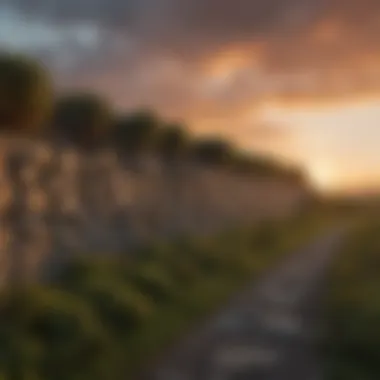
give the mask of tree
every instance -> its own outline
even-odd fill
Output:
[[[278,178],[284,175],[284,171],[282,167],[276,162],[269,158],[265,157],[246,154],[240,154],[234,157],[234,164],[235,170],[242,173],[247,174],[254,176],[267,177]]]
[[[216,139],[211,139],[199,140],[194,143],[191,150],[191,154],[194,160],[199,163],[209,165],[216,166],[223,166],[227,165],[231,162],[231,158],[233,153],[233,148],[230,143],[222,139],[214,138]]]
[[[232,159],[233,169],[235,172],[240,173],[244,175],[251,175],[254,173],[255,169],[255,161],[253,157],[247,154],[241,153],[242,152],[237,152],[233,157]]]
[[[49,75],[43,67],[37,63],[27,58],[21,56],[10,54],[0,54],[0,129],[4,131],[15,132],[34,132],[41,127],[43,123],[48,117],[51,110],[52,98],[52,88]]]
[[[156,115],[152,112],[147,110],[140,110],[130,115],[122,116],[115,122],[113,129],[113,139],[116,146],[122,154],[133,156],[138,154],[152,146],[156,132],[160,124],[160,122]]]
[[[307,182],[306,174],[301,170],[303,169],[295,168],[289,168],[286,172],[286,179],[292,183],[293,183],[297,185],[305,185]]]
[[[184,128],[179,125],[173,124],[165,127],[158,131],[156,143],[156,147],[159,154],[165,161],[171,161],[177,160],[182,157],[186,150],[188,143],[188,137],[186,132]]]
[[[70,142],[86,148],[97,146],[108,140],[110,129],[111,111],[109,106],[105,100],[98,95],[85,93],[79,93],[66,96],[58,100],[56,105],[54,119],[54,132],[59,136]]]

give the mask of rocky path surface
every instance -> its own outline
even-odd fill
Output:
[[[305,248],[301,249],[276,268],[254,284],[228,305],[224,311],[210,320],[207,324],[193,333],[164,358],[153,372],[144,376],[144,380],[318,380],[323,379],[321,360],[318,353],[318,342],[322,334],[320,298],[323,292],[324,277],[327,269],[342,240],[342,231],[338,230],[325,235]]]

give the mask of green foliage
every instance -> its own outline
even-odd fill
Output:
[[[185,130],[184,127],[175,125],[170,125],[160,129],[157,134],[156,145],[157,150],[159,154],[164,160],[169,161],[177,160],[181,158],[187,150],[188,144],[189,139]]]
[[[143,320],[150,314],[151,310],[150,301],[134,287],[130,283],[125,283],[125,276],[132,277],[128,267],[126,268],[120,267],[117,262],[104,259],[91,260],[77,259],[69,263],[60,274],[58,281],[63,288],[75,294],[88,302],[100,317],[103,323],[110,327],[114,333],[128,333],[133,329],[138,327]]]
[[[50,114],[52,98],[52,89],[49,75],[43,67],[37,63],[24,57],[8,54],[0,54],[0,129],[9,132],[36,132],[43,124]]]
[[[171,243],[153,245],[142,250],[128,262],[107,258],[77,258],[64,267],[56,283],[43,287],[32,288],[23,292],[4,293],[0,298],[0,373],[9,378],[44,380],[86,380],[125,379],[149,357],[154,354],[198,318],[205,315],[224,302],[236,290],[256,273],[269,265],[275,257],[266,246],[257,241],[254,227],[243,230],[233,231],[216,236],[196,239],[179,239]],[[274,232],[279,240],[283,240],[284,236],[276,226]],[[299,230],[300,225],[294,224],[288,232]]]
[[[225,166],[229,164],[233,155],[233,148],[230,143],[222,139],[216,138],[214,139],[207,139],[196,141],[193,144],[191,148],[191,154],[194,160],[202,164],[215,166]]]
[[[94,94],[79,93],[65,96],[58,100],[55,108],[54,121],[54,130],[56,134],[70,142],[86,148],[97,146],[109,140],[110,130],[111,111],[109,106],[106,101],[99,96]]]
[[[157,263],[153,261],[144,263],[138,267],[138,270],[130,274],[132,283],[142,292],[152,298],[156,303],[160,303],[168,301],[173,296],[176,289],[170,276],[162,265],[164,263]]]
[[[157,116],[151,111],[142,110],[122,117],[115,121],[112,132],[114,143],[121,153],[128,155],[134,155],[148,149],[153,145],[157,130],[161,123]]]
[[[307,184],[307,180],[306,173],[304,173],[300,168],[296,168],[292,167],[284,170],[284,179],[295,184],[302,185],[302,186],[306,184]]]
[[[245,154],[240,153],[242,152],[237,152],[233,158],[233,169],[238,173],[240,173],[246,175],[257,174],[256,171],[257,170],[256,163],[254,159],[251,155]]]
[[[111,142],[123,156],[135,156],[142,152],[155,151],[167,162],[173,163],[180,160],[187,152],[194,161],[203,165],[224,167],[245,175],[252,175],[278,178],[302,186],[307,182],[305,176],[299,169],[286,167],[273,160],[236,150],[229,142],[219,137],[200,139],[191,142],[184,128],[180,125],[166,123],[150,110],[141,110],[121,116],[112,121],[111,108],[101,96],[89,93],[73,93],[58,99],[53,110],[52,125],[47,134],[51,137],[65,140],[85,149],[92,149]],[[27,58],[8,54],[0,54],[0,130],[14,132],[35,132],[51,114],[53,92],[50,79],[44,68]]]
[[[81,286],[81,284],[94,276],[100,278],[107,277],[110,272],[116,271],[119,266],[117,261],[107,258],[106,256],[90,260],[86,257],[80,256],[78,256],[71,260],[62,267],[56,278],[56,283],[63,287],[63,288],[73,290]]]
[[[43,288],[35,288],[11,296],[2,304],[1,321],[2,329],[7,328],[1,331],[0,348],[4,361],[0,363],[0,368],[12,375],[26,373],[30,374],[35,373],[37,378],[46,379],[69,379],[82,372],[88,373],[100,371],[99,366],[107,356],[108,341],[106,332],[98,319],[86,303],[74,296],[59,290]]]
[[[239,152],[237,151],[233,157],[233,168],[234,170],[243,174],[267,177],[268,176],[272,176],[280,171],[277,163],[270,159],[265,157],[258,157],[252,154]]]
[[[102,322],[115,334],[127,334],[139,327],[146,318],[150,315],[152,308],[151,304],[147,298],[137,290],[127,285],[116,279],[109,278],[102,278],[94,277],[94,278],[86,280],[77,292],[91,305],[93,309],[99,316]]]
[[[330,343],[328,349],[331,359],[332,379],[343,379],[347,373],[355,373],[358,378],[378,379],[380,372],[380,367],[378,357],[380,350],[380,335],[378,327],[378,323],[380,316],[380,252],[379,223],[374,223],[370,226],[367,225],[361,228],[350,238],[334,268],[331,275],[330,292],[328,300],[329,310],[329,339]]]
[[[281,179],[285,182],[303,185],[307,182],[304,173],[298,168],[290,166],[287,166],[269,157],[257,156],[251,153],[237,151],[232,158],[232,167],[235,172],[247,175],[270,178],[276,178]]]

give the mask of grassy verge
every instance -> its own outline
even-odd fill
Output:
[[[189,288],[181,292],[178,300],[173,304],[162,306],[142,329],[135,332],[127,344],[129,351],[128,359],[130,359],[129,368],[134,372],[142,367],[148,357],[152,357],[170,344],[195,324],[215,312],[246,285],[274,265],[288,253],[305,243],[320,232],[327,228],[328,223],[334,223],[325,216],[317,215],[310,216],[278,225],[271,232],[255,230],[240,231],[227,235],[227,245],[223,236],[217,238],[215,244],[221,252],[226,251],[226,255],[232,257],[232,261],[222,270],[218,270],[205,276],[199,276],[194,284]],[[256,234],[261,237],[262,241],[254,241],[250,244],[247,240]],[[269,232],[270,236],[263,236]]]
[[[213,237],[179,241],[147,247],[134,255],[119,260],[103,258],[99,259],[79,258],[65,267],[54,285],[31,288],[12,296],[4,294],[1,301],[0,326],[0,380],[3,372],[3,379],[66,380],[125,379],[137,373],[146,364],[188,329],[219,308],[234,294],[290,251],[308,240],[329,223],[324,216],[311,215],[280,223],[267,223],[257,227],[225,233]]]
[[[326,347],[329,378],[333,380],[376,380],[380,378],[380,331],[379,327],[380,311],[380,219],[361,224],[352,234],[346,244],[331,273],[327,303],[328,338],[326,343]]]

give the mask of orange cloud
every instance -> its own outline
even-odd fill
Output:
[[[230,75],[235,73],[240,70],[247,68],[251,69],[260,64],[260,62],[263,52],[263,43],[255,43],[253,44],[235,44],[231,46],[228,46],[215,54],[211,54],[211,56],[205,57],[205,61],[203,64],[203,75],[219,79],[224,79]]]
[[[310,34],[311,39],[317,44],[336,44],[342,39],[344,31],[340,22],[335,19],[327,19],[322,20],[315,25]]]

